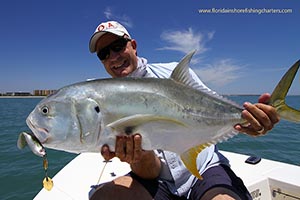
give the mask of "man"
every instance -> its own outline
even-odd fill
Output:
[[[230,169],[229,161],[220,153],[215,145],[208,147],[199,154],[197,159],[198,169],[204,180],[199,180],[188,172],[181,161],[179,156],[174,153],[160,150],[148,151],[143,151],[141,144],[142,138],[138,133],[132,136],[120,136],[116,138],[116,145],[115,152],[111,152],[107,146],[102,147],[101,152],[107,161],[115,156],[130,164],[132,171],[128,176],[117,178],[115,181],[100,185],[90,199],[179,199],[251,199],[251,197],[241,180]],[[178,63],[148,64],[146,59],[137,56],[137,43],[123,26],[117,22],[113,21],[109,21],[100,24],[96,29],[90,40],[89,48],[92,53],[97,52],[98,57],[104,66],[106,70],[113,78],[130,76],[133,77],[145,77],[168,78]],[[241,132],[256,136],[265,134],[268,130],[272,129],[273,125],[280,120],[274,108],[263,103],[271,97],[267,94],[263,94],[259,99],[259,103],[255,104],[248,103],[244,103],[245,110],[241,114],[250,124],[246,127],[236,124],[235,129]],[[199,84],[209,90],[201,81],[194,72],[190,70],[191,77]]]

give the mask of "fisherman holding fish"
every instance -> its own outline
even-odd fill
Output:
[[[200,180],[188,171],[178,155],[169,151],[158,150],[150,151],[143,150],[142,145],[143,138],[137,132],[136,134],[117,136],[116,141],[115,150],[113,153],[106,144],[102,147],[101,152],[107,161],[115,156],[130,164],[132,172],[126,176],[120,177],[113,181],[102,185],[98,187],[90,199],[136,199],[142,197],[144,199],[174,199],[178,200],[187,199],[251,199],[250,195],[240,178],[236,176],[230,168],[229,161],[220,153],[215,145],[207,146],[197,157],[197,163],[198,171],[204,179]],[[92,53],[96,53],[106,70],[113,78],[122,77],[140,77],[169,78],[177,63],[174,62],[170,63],[148,64],[146,59],[137,56],[137,43],[120,23],[113,21],[109,21],[99,24],[90,40],[89,48]],[[279,117],[273,107],[265,104],[270,99],[270,94],[262,94],[258,101],[260,103],[252,104],[247,102],[243,105],[245,109],[241,113],[243,118],[248,121],[247,125],[236,124],[234,128],[238,131],[254,136],[264,135],[268,131],[272,129],[275,123],[279,122]],[[192,70],[190,70],[190,76],[205,90],[212,91],[206,87]]]

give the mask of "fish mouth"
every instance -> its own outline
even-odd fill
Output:
[[[49,132],[46,128],[42,128],[38,127],[31,122],[31,120],[27,119],[26,122],[29,127],[32,131],[35,136],[39,141],[42,144],[46,143],[49,138]]]

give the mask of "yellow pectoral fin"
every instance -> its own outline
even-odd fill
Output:
[[[211,144],[206,143],[192,148],[188,150],[181,154],[181,156],[180,156],[187,169],[195,176],[199,179],[201,180],[203,179],[201,175],[200,175],[198,170],[196,161],[197,159],[198,154],[204,149],[210,145]]]

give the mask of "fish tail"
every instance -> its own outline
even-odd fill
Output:
[[[198,154],[204,149],[211,144],[205,143],[195,147],[191,148],[180,155],[181,158],[187,169],[195,176],[199,179],[201,180],[203,179],[199,172],[196,161],[197,159]]]
[[[269,104],[276,108],[276,110],[280,117],[286,120],[296,122],[300,122],[300,110],[291,107],[286,104],[285,99],[290,88],[299,68],[300,62],[300,60],[298,60],[285,74],[280,81],[274,90],[272,94],[270,99]]]

